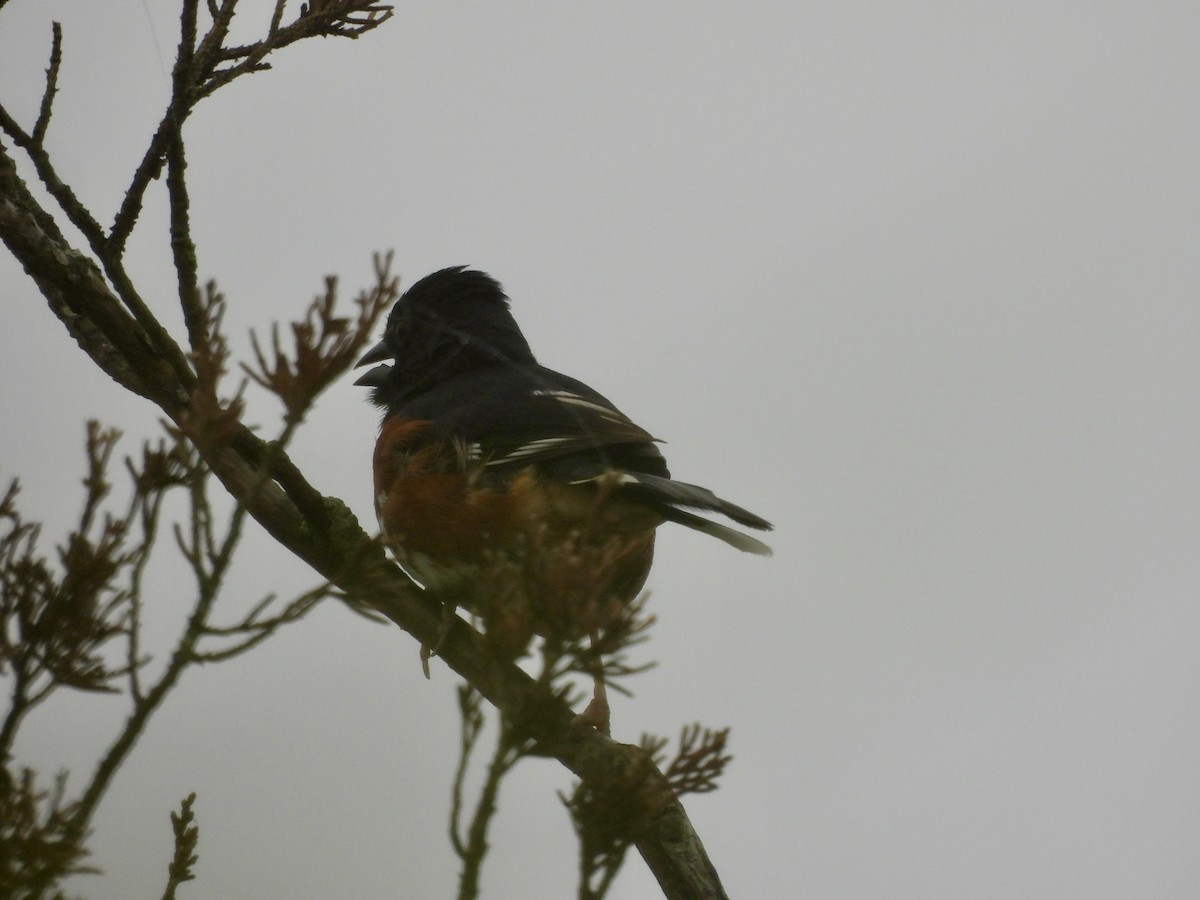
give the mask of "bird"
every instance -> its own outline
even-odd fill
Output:
[[[451,618],[459,605],[479,614],[488,631],[509,629],[513,651],[518,654],[534,633],[597,639],[597,634],[643,589],[653,561],[656,528],[667,521],[683,525],[751,554],[770,555],[771,549],[758,539],[700,513],[715,513],[751,530],[772,530],[771,522],[702,488],[672,478],[658,441],[587,384],[538,364],[512,313],[510,300],[500,283],[484,272],[461,265],[442,269],[415,281],[396,302],[388,315],[382,339],[359,359],[355,368],[376,364],[354,383],[371,389],[369,401],[384,411],[373,456],[374,499],[382,540],[406,574],[441,598]],[[609,714],[602,675],[596,674],[593,700],[578,720],[608,732]]]

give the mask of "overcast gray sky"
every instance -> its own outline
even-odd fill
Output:
[[[442,266],[469,262],[501,279],[540,361],[588,381],[666,443],[673,471],[773,519],[775,557],[763,561],[681,529],[663,528],[651,586],[658,626],[641,656],[661,663],[614,703],[614,736],[671,733],[690,721],[731,726],[734,761],[720,790],[687,805],[731,896],[849,898],[1193,898],[1200,895],[1200,302],[1200,52],[1200,7],[1192,3],[514,3],[399,3],[395,20],[358,42],[311,41],[203,105],[188,127],[201,274],[221,282],[234,335],[295,314],[334,272],[350,294],[369,281],[371,251],[393,248],[406,283]],[[329,606],[245,660],[194,673],[141,744],[96,823],[94,862],[107,872],[74,887],[94,900],[159,896],[170,851],[167,811],[197,790],[201,865],[183,898],[449,896],[457,872],[443,828],[456,736],[452,674],[440,664],[424,682],[411,639]],[[175,36],[174,2],[13,0],[0,12],[0,95],[30,124],[55,17],[63,22],[65,59],[49,145],[66,180],[108,221],[163,105]],[[89,367],[11,258],[0,252],[0,286],[6,301],[0,475],[22,477],[24,508],[58,534],[74,513],[85,416],[148,434],[157,417]],[[556,763],[526,762],[506,787],[484,883],[486,897],[570,897],[575,847],[554,791],[570,783]],[[369,460],[377,418],[359,390],[343,383],[324,396],[294,452],[315,483],[372,522]],[[45,771],[85,766],[112,735],[122,702],[70,699],[30,721],[21,758]],[[178,333],[158,196],[131,257],[144,294]],[[241,599],[310,585],[313,577],[255,533],[234,587]],[[159,573],[155,628],[171,627],[188,598],[169,571]],[[655,897],[650,876],[633,856],[612,896]],[[273,422],[270,398],[253,396],[251,416]]]

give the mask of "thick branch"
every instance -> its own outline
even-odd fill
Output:
[[[110,376],[128,390],[155,402],[160,408],[178,411],[186,401],[187,395],[175,369],[161,355],[113,295],[99,270],[91,260],[69,246],[47,213],[38,204],[19,177],[11,156],[0,146],[0,237],[38,286],[50,306],[82,348]]]

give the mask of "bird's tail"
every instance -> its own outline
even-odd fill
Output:
[[[761,555],[772,555],[770,547],[757,539],[724,525],[710,520],[686,510],[695,509],[717,512],[742,525],[759,530],[773,530],[772,524],[763,518],[721,498],[705,488],[646,473],[628,472],[623,475],[623,489],[634,495],[668,520],[673,521],[716,538],[740,550]]]

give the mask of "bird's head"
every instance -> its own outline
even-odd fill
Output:
[[[383,338],[358,361],[357,367],[380,362],[354,383],[373,388],[370,401],[386,408],[420,393],[441,382],[467,371],[498,365],[531,365],[536,362],[509,309],[509,302],[500,284],[487,274],[460,265],[435,272],[414,283],[395,304],[388,317]]]

